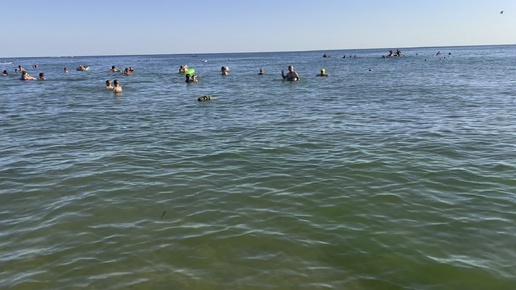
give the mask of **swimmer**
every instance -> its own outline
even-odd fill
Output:
[[[259,75],[264,75],[265,73],[263,68],[260,68],[260,70],[258,74]]]
[[[186,65],[181,65],[178,72],[180,73],[184,73],[188,70],[188,66]]]
[[[293,66],[288,66],[289,73],[285,74],[283,69],[282,71],[282,77],[284,80],[293,81],[299,81],[300,79],[300,78],[297,72],[295,71]]]
[[[8,70],[3,70],[2,75],[4,76],[8,76],[9,75],[7,71]]]
[[[200,102],[206,101],[210,101],[212,98],[212,96],[210,95],[204,95],[206,96],[199,97],[198,100]]]
[[[46,79],[43,72],[42,72],[40,73],[39,74],[38,79],[41,80],[45,80]]]
[[[110,80],[106,80],[106,89],[111,90],[113,90],[114,87],[112,85]]]
[[[120,72],[121,70],[117,68],[113,65],[110,70],[112,72]]]
[[[185,77],[186,78],[185,81],[187,83],[194,83],[198,82],[196,75],[194,75],[186,74]]]
[[[226,66],[222,66],[221,69],[221,74],[223,75],[227,75],[229,72],[229,68]]]
[[[130,68],[125,68],[124,70],[124,74],[127,75],[131,75],[132,73],[133,72],[128,69]]]
[[[68,69],[66,67],[63,69],[64,73],[68,73]]]
[[[22,75],[20,79],[23,80],[35,80],[37,79],[29,75],[26,71],[22,71]]]
[[[320,74],[315,75],[317,76],[321,76],[326,77],[329,75],[327,73],[326,75],[325,69],[321,69]]]
[[[118,80],[116,79],[115,78],[114,83],[113,92],[116,93],[122,93],[122,88]]]

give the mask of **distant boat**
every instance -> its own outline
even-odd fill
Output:
[[[12,62],[4,62],[6,61],[0,63],[1,64],[12,64]]]

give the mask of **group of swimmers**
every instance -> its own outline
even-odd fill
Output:
[[[21,73],[20,80],[45,80],[45,76],[43,72],[41,72],[39,73],[38,78],[36,78],[32,76],[20,65],[13,71],[16,73]],[[3,70],[2,75],[3,76],[9,76],[9,74],[7,70]],[[33,65],[33,68],[38,68],[38,66],[37,65]]]
[[[134,68],[131,66],[132,67],[125,68],[123,72],[126,75],[130,75],[134,72]],[[113,65],[110,70],[112,72],[121,72],[121,69],[117,68]]]
[[[115,79],[112,85],[110,80],[106,80],[106,89],[111,90],[115,93],[122,93],[122,88],[120,84],[119,80]]]
[[[21,73],[20,80],[28,81],[29,80],[46,80],[44,73],[42,72],[39,73],[38,78],[32,76],[26,71],[27,70],[20,65],[14,70],[16,74],[17,73]],[[106,88],[113,91],[115,93],[122,93],[122,88],[120,84],[119,80],[115,79],[112,86],[110,79],[106,81]],[[125,69],[124,74],[129,75],[134,71],[134,67],[130,67]],[[80,65],[77,69],[78,71],[85,70],[90,67],[89,66]],[[2,70],[2,76],[9,76],[9,72],[6,70]],[[113,65],[110,72],[121,72],[117,69]],[[65,66],[64,71],[66,73],[68,73],[68,70]],[[38,65],[33,65],[33,68],[38,68]]]
[[[395,53],[393,50],[390,50],[388,55],[386,56],[382,56],[382,58],[391,57],[398,57],[402,56],[402,54],[400,50],[398,48]]]
[[[197,76],[194,74],[186,73],[194,70],[190,69],[189,69],[187,65],[181,65],[178,72],[181,73],[185,73],[185,82],[188,83],[194,83],[198,82]],[[288,69],[288,73],[285,73],[283,69],[281,73],[283,79],[289,81],[296,81],[300,80],[300,78],[299,74],[295,71],[293,66],[289,66]],[[230,70],[228,66],[222,66],[220,70],[222,75],[228,75]],[[326,73],[325,69],[322,69],[320,73],[321,74],[315,75],[318,76],[329,76]],[[266,71],[262,68],[260,68],[259,75],[264,75]]]
[[[112,85],[110,80],[106,80],[106,89],[111,90],[115,93],[120,94],[118,93],[122,93],[122,88],[118,79],[115,79]],[[123,73],[126,75],[131,75],[134,71],[135,70],[134,67],[130,66],[130,67],[124,69]],[[112,72],[121,72],[121,70],[115,67],[117,66],[113,65],[109,71]]]
[[[197,76],[193,73],[194,69],[189,69],[187,65],[182,65],[179,69],[179,73],[185,73],[185,83],[194,83],[198,82]],[[37,78],[31,76],[21,65],[14,71],[21,74],[20,80],[45,80],[45,75],[41,72]],[[288,66],[288,71],[286,74],[284,70],[281,71],[282,78],[287,81],[300,81],[300,76],[295,70],[293,66]],[[115,93],[122,93],[122,87],[119,80],[115,79],[112,83],[111,80],[106,80],[105,87],[106,89],[111,90]],[[228,75],[230,69],[226,66],[221,66],[221,75]],[[124,74],[129,75],[135,70],[132,66],[124,70]],[[212,99],[212,97],[208,95],[198,98],[199,101],[208,101]],[[327,77],[328,75],[324,69],[321,69],[320,73],[315,76],[322,76]],[[122,71],[115,66],[111,66],[110,72],[120,72]],[[85,70],[90,67],[82,65],[77,68],[78,71]],[[265,75],[265,69],[260,68],[258,75]],[[2,71],[2,76],[8,76],[9,74],[7,70]],[[68,69],[65,67],[63,72],[68,73]],[[37,68],[37,64],[32,67]],[[192,72],[191,74],[185,72]]]

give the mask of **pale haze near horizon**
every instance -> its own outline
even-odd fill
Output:
[[[516,44],[516,0],[496,0],[490,1],[468,0],[445,1],[403,0],[389,1],[369,0],[356,1],[338,0],[316,1],[273,0],[249,1],[222,0],[214,1],[203,0],[193,1],[160,0],[138,1],[133,0],[89,1],[50,0],[46,1],[4,1],[0,3],[3,24],[0,30],[0,58],[14,57],[108,55],[170,54],[291,51],[421,47]]]

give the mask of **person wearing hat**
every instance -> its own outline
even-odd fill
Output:
[[[322,70],[321,68],[320,74],[315,75],[317,76],[322,76],[327,77],[328,75],[325,70],[324,67]]]

